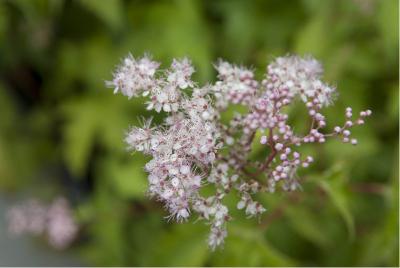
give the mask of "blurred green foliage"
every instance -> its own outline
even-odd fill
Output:
[[[77,0],[73,1],[53,0],[1,0],[0,7],[0,189],[4,195],[23,191],[45,199],[61,193],[74,202],[77,217],[83,227],[81,236],[72,249],[90,265],[115,266],[248,266],[398,266],[398,213],[399,209],[398,196],[398,97],[398,0],[315,0],[281,1],[244,0],[200,1],[183,0],[169,1]],[[354,131],[359,140],[359,146],[350,148],[334,140],[319,148],[306,148],[319,159],[304,176],[303,191],[291,194],[281,193],[259,196],[268,210],[260,221],[247,219],[239,212],[235,212],[224,249],[213,253],[208,250],[205,243],[207,228],[200,223],[175,224],[166,222],[161,204],[146,199],[146,176],[142,167],[147,160],[139,154],[129,155],[123,143],[124,132],[131,124],[138,124],[138,116],[150,114],[143,109],[142,100],[129,100],[104,88],[104,80],[111,79],[111,72],[120,59],[131,51],[136,56],[148,51],[167,65],[174,57],[189,56],[198,70],[194,78],[202,83],[216,78],[211,64],[220,57],[236,63],[254,66],[261,77],[267,63],[275,57],[289,53],[311,54],[321,60],[326,70],[325,80],[337,85],[340,94],[336,106],[326,109],[329,127],[341,120],[345,107],[350,104],[357,111],[364,108],[371,108],[374,114],[365,126]],[[302,113],[293,112],[291,116],[301,130]],[[233,198],[228,205],[234,207]]]

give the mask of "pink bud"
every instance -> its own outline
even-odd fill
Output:
[[[346,120],[346,124],[345,122],[346,127],[351,127],[353,125],[352,121],[348,120],[347,122]]]
[[[364,124],[364,120],[360,119],[358,119],[357,122],[358,125],[360,125]]]
[[[267,137],[266,136],[262,136],[260,140],[261,145],[262,144],[266,144],[267,142]]]
[[[283,146],[283,144],[279,143],[278,142],[275,146],[275,149],[279,151],[282,150]]]

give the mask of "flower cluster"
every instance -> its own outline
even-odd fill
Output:
[[[232,65],[227,62],[220,60],[218,64],[215,67],[218,73],[218,78],[221,80],[216,82],[213,88],[215,92],[214,94],[217,99],[216,103],[217,107],[226,108],[229,103],[249,105],[252,102],[256,94],[258,83],[254,78],[254,75],[252,71],[247,69]]]
[[[19,235],[24,234],[41,235],[45,235],[50,245],[57,249],[65,249],[72,243],[76,236],[78,231],[78,228],[72,216],[72,212],[66,199],[60,197],[54,201],[51,205],[47,206],[35,199],[28,200],[27,202],[17,205],[9,209],[7,213],[8,226],[10,234]]]
[[[108,81],[107,84],[115,88],[114,93],[120,92],[129,98],[136,97],[142,92],[147,95],[149,91],[156,86],[156,80],[153,79],[159,64],[150,60],[148,57],[144,57],[138,60],[137,60],[130,55],[124,59],[124,64],[120,66],[116,72],[113,81]]]
[[[300,146],[307,143],[325,143],[328,137],[337,137],[345,143],[357,144],[357,140],[351,137],[350,128],[364,123],[365,118],[371,115],[371,110],[361,111],[359,118],[353,118],[353,113],[350,107],[346,109],[344,126],[335,126],[332,132],[326,130],[326,119],[321,110],[334,102],[336,89],[321,80],[323,69],[318,61],[310,57],[303,58],[296,56],[279,57],[268,66],[265,76],[259,83],[251,70],[222,61],[215,65],[218,75],[218,82],[204,86],[198,86],[190,79],[195,70],[189,59],[174,60],[168,69],[157,71],[160,64],[151,60],[148,55],[138,59],[128,56],[116,70],[114,77],[107,85],[129,97],[137,96],[141,93],[149,98],[147,109],[158,113],[165,112],[164,122],[158,126],[152,126],[151,119],[144,122],[143,127],[133,127],[127,134],[125,139],[129,149],[139,151],[152,157],[145,167],[148,175],[150,196],[162,201],[169,212],[169,218],[179,221],[187,220],[193,212],[201,219],[207,221],[211,229],[208,241],[209,246],[214,249],[222,245],[227,234],[227,224],[231,219],[227,205],[223,203],[225,197],[233,191],[239,196],[236,209],[243,210],[248,217],[256,217],[267,210],[255,198],[255,194],[265,192],[274,192],[278,188],[287,191],[293,191],[299,188],[297,173],[298,168],[307,168],[314,160],[312,156],[301,154]],[[296,133],[289,123],[289,116],[285,107],[292,105],[298,99],[304,103],[309,115],[310,126],[308,133]],[[235,114],[227,124],[222,122],[221,115],[231,104],[241,105],[247,108],[247,112]],[[249,155],[253,142],[259,142],[268,154],[262,161],[249,161]],[[204,197],[199,191],[203,188],[211,189],[213,194]],[[257,133],[261,134],[261,139],[255,139]]]

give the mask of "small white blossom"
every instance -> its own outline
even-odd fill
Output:
[[[252,101],[255,96],[258,85],[258,81],[254,80],[254,76],[253,72],[247,69],[240,67],[232,65],[224,61],[220,60],[215,67],[218,73],[219,82],[218,80],[213,88],[217,101],[216,105],[221,108],[225,108],[228,104],[229,101],[235,104],[248,104]]]
[[[171,65],[171,71],[168,72],[167,81],[177,86],[181,89],[184,89],[188,87],[193,87],[193,83],[191,80],[191,76],[194,72],[195,71],[192,65],[190,60],[188,58],[184,58],[181,60],[176,60],[174,59]]]
[[[208,240],[208,244],[212,250],[214,250],[218,247],[219,247],[223,244],[225,239],[227,235],[227,232],[225,228],[212,227],[211,230]]]

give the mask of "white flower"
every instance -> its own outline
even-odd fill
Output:
[[[285,57],[280,57],[268,66],[268,76],[274,79],[278,79],[276,83],[286,86],[293,95],[300,95],[301,99],[306,102],[310,99],[317,98],[321,104],[326,106],[331,104],[335,89],[325,84],[320,80],[323,70],[321,65],[318,61],[311,57],[301,58],[297,56],[289,56]]]
[[[253,201],[249,202],[246,208],[246,214],[250,216],[251,217],[262,213],[266,211],[266,209],[258,202]]]
[[[228,213],[228,208],[225,206],[220,204],[216,207],[215,218],[218,220],[220,220],[224,218]]]
[[[216,227],[212,227],[211,230],[208,240],[209,247],[213,250],[215,250],[215,249],[223,244],[225,239],[227,235],[227,232],[225,228]]]
[[[159,140],[157,138],[153,138],[152,136],[153,132],[152,133],[153,129],[150,127],[152,119],[145,121],[144,124],[143,128],[133,127],[128,133],[125,138],[125,142],[128,144],[128,148],[131,149],[138,151],[142,151],[145,153],[149,153],[150,148],[155,148],[159,144]]]
[[[242,209],[245,207],[246,203],[244,200],[242,200],[238,202],[237,205],[237,209],[241,210]]]
[[[232,65],[227,62],[220,60],[215,66],[218,73],[218,77],[221,81],[217,81],[215,85],[212,89],[217,100],[216,105],[220,108],[226,108],[229,102],[236,104],[248,104],[252,101],[255,96],[258,85],[258,81],[254,80],[254,76],[253,72],[247,69],[233,65]]]
[[[172,64],[171,67],[171,71],[168,72],[167,81],[177,86],[181,89],[184,89],[188,87],[193,87],[193,83],[190,78],[193,73],[194,73],[194,69],[192,65],[191,66],[191,62],[188,58],[184,58],[181,60],[176,60],[174,59]]]
[[[147,92],[157,84],[157,81],[154,77],[156,71],[160,64],[151,60],[146,54],[143,58],[137,60],[130,55],[124,59],[122,64],[119,66],[114,74],[114,77],[112,81],[106,81],[107,86],[114,88],[114,93],[120,92],[124,95],[130,98],[138,95],[143,91]]]
[[[185,175],[189,174],[190,170],[190,166],[186,165],[184,165],[180,167],[180,170],[181,174]]]

